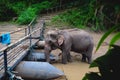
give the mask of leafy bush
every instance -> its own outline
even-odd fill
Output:
[[[100,72],[94,72],[86,73],[86,74],[83,78],[82,80],[114,80],[112,79],[117,80],[119,80],[120,78],[119,76],[120,72],[120,61],[119,63],[120,59],[120,46],[116,45],[114,45],[116,41],[120,39],[120,32],[118,32],[111,40],[110,45],[108,46],[110,46],[108,50],[105,55],[104,55],[100,57],[99,57],[93,61],[90,65],[90,68],[97,67],[98,67],[99,71]],[[119,26],[120,26],[119,24],[118,26],[116,26],[112,28],[102,36],[101,40],[100,40],[96,49],[96,51],[97,51],[102,43],[110,34],[111,33],[117,29],[120,28]]]
[[[9,7],[13,9],[18,16],[20,14],[27,9],[27,7],[26,3],[21,1],[22,2],[16,2],[9,5]]]
[[[84,23],[84,20],[80,20],[84,17],[80,16],[80,12],[76,9],[73,10],[69,10],[52,18],[52,22],[57,23],[61,22],[62,23],[69,23],[69,25],[78,27],[79,28],[85,28],[84,25],[80,25]]]
[[[40,13],[41,11],[46,9],[50,7],[51,5],[52,7],[53,2],[53,1],[55,1],[57,0],[53,0],[52,2],[50,2],[47,0],[43,1],[39,0],[41,1],[37,0],[38,1],[34,0],[29,1],[27,0],[16,0],[18,1],[12,0],[2,0],[2,2],[0,4],[0,21],[7,20],[9,20],[13,18],[13,17],[17,17],[17,21],[15,22],[18,22],[20,24],[28,24],[32,19],[34,17]]]
[[[91,18],[91,21],[94,17],[94,7],[93,9],[94,6],[92,0],[89,4],[89,1],[86,1],[86,3],[84,3],[84,0],[82,6],[79,6],[75,8],[67,10],[67,11],[59,15],[56,15],[60,17],[59,18],[58,23],[60,19],[61,22],[69,23],[69,24],[79,28],[85,28],[85,27],[87,23]],[[57,23],[57,18],[56,21]]]
[[[73,9],[68,10],[65,12],[57,16],[61,16],[60,17],[58,21],[58,23],[60,19],[62,23],[63,22],[64,22],[79,28],[81,28],[81,26],[87,27],[94,31],[105,31],[109,29],[113,26],[118,25],[120,22],[120,16],[119,18],[120,12],[120,5],[116,4],[119,2],[115,1],[114,1],[113,5],[112,3],[111,5],[109,1],[97,0],[99,1],[95,0],[77,0],[78,2],[76,3],[79,3],[79,7],[78,5],[73,8],[74,7],[69,7]]]
[[[37,14],[41,12],[43,10],[49,7],[50,7],[50,3],[47,1],[43,2],[37,4],[34,4],[27,8],[25,11],[21,12],[21,13],[18,17],[17,23],[18,22],[20,24],[26,24],[30,23],[30,22],[33,18],[37,16]]]
[[[20,24],[26,24],[30,23],[32,19],[36,16],[36,12],[35,14],[36,10],[37,9],[29,7],[28,9],[21,14],[18,18],[17,22]]]
[[[98,67],[99,71],[100,72],[94,72],[86,73],[85,77],[81,80],[114,80],[112,79],[117,80],[119,80],[120,78],[119,76],[120,72],[120,61],[119,63],[120,59],[120,46],[114,46],[116,45],[112,46],[112,48],[108,50],[106,54],[100,57],[95,60],[93,60],[95,61],[91,63],[90,68],[97,67]]]
[[[12,19],[12,17],[16,15],[14,11],[13,9],[12,11],[11,7],[10,9],[8,5],[4,5],[7,3],[0,3],[0,21],[7,21],[11,19]]]

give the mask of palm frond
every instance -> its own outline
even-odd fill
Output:
[[[113,36],[112,40],[111,38],[109,49],[111,46],[111,45],[116,44],[114,43],[120,39],[120,32],[119,32],[114,36]]]
[[[111,29],[104,34],[98,43],[97,47],[95,51],[96,53],[97,51],[100,47],[101,45],[108,36],[114,31],[119,28],[120,28],[118,24],[117,26],[112,27]]]

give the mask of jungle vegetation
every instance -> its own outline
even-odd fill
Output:
[[[0,4],[0,21],[6,21],[14,19],[18,19],[15,21],[20,24],[26,24],[30,23],[30,22],[35,16],[39,15],[41,11],[50,7],[54,4],[55,0],[54,0],[51,2],[50,2],[46,0],[0,0],[1,1]]]
[[[75,27],[81,28],[85,28],[87,27],[95,31],[101,31],[110,29],[111,27],[119,24],[120,22],[120,4],[119,6],[120,1],[118,0],[0,0],[0,21],[5,21],[14,20],[19,24],[28,24],[34,17],[39,15],[40,16],[42,12],[46,10],[47,9],[57,6],[64,6],[64,4],[66,8],[65,8],[64,12],[60,14],[53,17],[52,22],[56,23],[59,22],[66,24],[71,25]]]
[[[119,75],[120,73],[120,61],[119,63],[120,57],[120,45],[116,44],[115,45],[116,41],[118,41],[120,38],[120,32],[119,32],[115,34],[111,40],[109,44],[109,47],[107,51],[104,55],[97,58],[90,64],[89,68],[93,68],[96,67],[98,68],[98,72],[92,72],[94,71],[86,73],[82,80],[111,80],[116,79],[114,80],[119,79],[120,79]],[[100,39],[96,48],[95,52],[97,52],[97,51],[100,47],[101,45],[108,36],[113,32],[119,29],[120,29],[119,25],[117,26],[115,26],[113,27],[105,33],[104,34],[101,39]]]
[[[0,21],[9,21],[14,19],[15,18],[16,18],[15,22],[19,24],[27,24],[35,17],[39,15],[47,9],[60,5],[60,6],[65,5],[66,5],[66,9],[62,13],[57,15],[53,17],[52,22],[57,24],[60,23],[71,25],[74,27],[81,28],[88,28],[92,30],[97,32],[102,31],[106,31],[109,29],[110,29],[109,31],[105,33],[98,44],[98,46],[96,50],[96,52],[104,40],[108,36],[114,31],[120,31],[120,0],[0,0]],[[107,53],[104,55],[98,58],[90,64],[90,68],[94,67],[98,67],[99,68],[99,72],[92,72],[86,73],[86,74],[83,79],[84,80],[107,80],[120,79],[119,77],[120,71],[120,61],[119,63],[120,57],[120,46],[116,45],[114,45],[115,42],[120,39],[120,32],[118,32],[113,38],[110,43],[110,48],[109,48]]]
[[[63,23],[61,22],[65,23],[69,23],[69,25],[72,25],[79,28],[85,28],[87,27],[95,31],[105,31],[116,25],[118,25],[120,22],[120,4],[119,6],[120,1],[116,0],[112,1],[114,0],[78,0],[75,2],[75,6],[71,6],[70,9],[67,10],[61,14],[58,15],[53,18],[53,22],[58,22],[56,21]]]

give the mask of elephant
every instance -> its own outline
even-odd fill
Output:
[[[64,30],[49,30],[45,36],[45,45],[44,50],[47,63],[48,62],[50,62],[49,55],[51,51],[57,49],[57,48],[61,50],[62,52],[62,63],[65,64],[70,61],[71,61],[70,51],[75,51],[73,52],[81,53],[82,55],[82,61],[86,62],[87,59],[88,63],[91,63],[92,61],[92,53],[94,45],[93,38],[87,31],[80,29],[66,29]]]

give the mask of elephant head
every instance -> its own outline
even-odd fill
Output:
[[[45,45],[44,52],[45,50],[46,61],[49,62],[50,61],[49,56],[49,55],[51,51],[52,50],[56,50],[54,49],[61,48],[59,47],[63,44],[64,40],[64,36],[60,34],[61,32],[57,30],[51,30],[49,31],[48,31],[45,37]]]
[[[64,40],[64,36],[62,34],[61,36],[61,31],[55,30],[51,30],[49,31],[48,31],[46,35],[45,40],[48,44],[54,46],[55,47],[59,47],[63,44]]]
[[[88,63],[90,63],[92,58],[92,53],[94,45],[93,39],[91,35],[87,32],[83,30],[69,29],[65,30],[56,30],[48,31],[45,38],[45,53],[47,62],[49,62],[49,55],[52,49],[53,50],[57,48],[61,49],[62,53],[62,63],[64,64],[68,63],[66,62],[71,60],[70,51],[75,51],[73,52],[81,53],[83,56],[82,61],[86,61],[86,57],[88,59]]]

